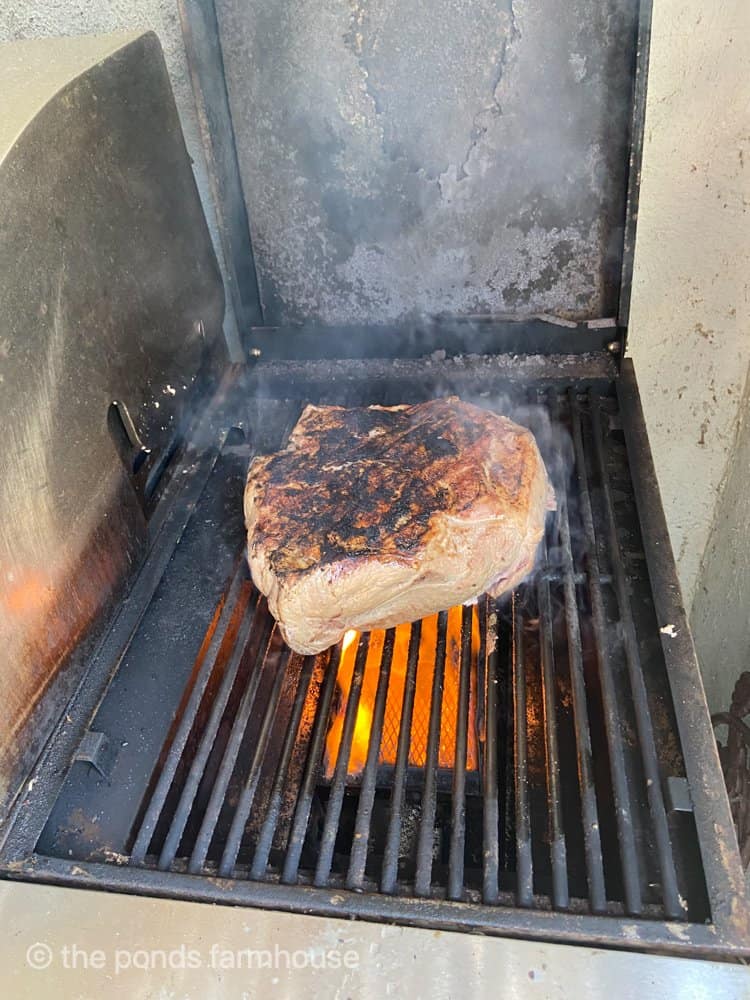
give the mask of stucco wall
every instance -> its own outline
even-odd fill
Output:
[[[225,270],[222,250],[218,239],[215,213],[209,192],[207,173],[181,31],[177,0],[0,0],[0,41],[50,36],[69,36],[87,34],[100,34],[124,30],[154,30],[158,36],[164,51],[183,131],[206,214],[218,260],[224,274]],[[227,297],[224,331],[230,349],[238,357],[239,343],[235,318],[231,310],[231,303]]]
[[[691,608],[699,583],[703,556],[710,535],[737,432],[750,349],[750,6],[746,0],[654,0],[653,31],[629,347],[635,365],[687,609]]]
[[[732,690],[739,674],[750,667],[750,370],[742,406],[742,419],[720,494],[713,526],[703,558],[691,616],[691,621],[710,706],[713,711],[726,710],[730,703]]]

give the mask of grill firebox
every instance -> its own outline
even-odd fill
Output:
[[[394,376],[366,381],[340,363],[334,384],[257,375],[236,377],[199,432],[221,444],[188,448],[167,489],[175,493],[155,529],[153,550],[39,771],[39,789],[22,803],[4,848],[5,867],[30,877],[310,912],[333,912],[428,925],[625,944],[637,932],[640,947],[711,949],[716,945],[711,901],[634,500],[617,396],[604,379],[493,385],[484,377],[470,384],[449,376],[449,363],[418,386]],[[246,569],[240,499],[251,452],[278,447],[306,401],[388,405],[452,391],[511,416],[534,430],[555,487],[559,508],[550,517],[535,574],[508,599],[488,599],[384,632],[347,635],[342,643],[319,656],[301,657],[286,648]]]
[[[617,449],[612,399],[572,390],[528,395],[513,414],[536,430],[553,476],[560,509],[550,524],[537,573],[507,601],[481,600],[477,608],[456,609],[383,633],[352,635],[322,656],[302,658],[285,648],[241,558],[207,650],[197,666],[180,721],[161,753],[162,760],[130,850],[130,864],[320,887],[523,906],[686,919],[688,900],[698,920],[706,917],[705,892],[688,860],[695,855],[694,829],[673,819],[673,838],[661,783],[685,781],[680,751],[669,739],[667,693],[657,687],[650,705],[627,587],[638,551],[620,552],[613,491],[624,501],[622,470],[610,469],[607,451]],[[397,717],[396,754],[390,766],[383,763],[385,717]],[[662,713],[661,732],[654,727],[654,712]],[[472,656],[472,631],[480,635]],[[669,773],[660,774],[659,755]]]

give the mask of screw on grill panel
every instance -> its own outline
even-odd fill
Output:
[[[685,919],[686,909],[679,892],[666,812],[661,786],[661,778],[652,722],[626,580],[624,574],[616,525],[614,505],[604,449],[604,436],[600,414],[599,402],[595,399],[592,404],[592,420],[594,431],[594,449],[604,495],[609,547],[613,560],[613,573],[622,626],[628,670],[647,787],[647,794],[653,823],[661,874],[665,913],[671,919]]]
[[[392,785],[391,806],[382,866],[381,891],[388,894],[395,892],[398,872],[398,861],[402,822],[402,813],[404,797],[404,787],[409,754],[417,669],[421,638],[421,621],[411,624],[406,674],[403,695],[396,761]]]

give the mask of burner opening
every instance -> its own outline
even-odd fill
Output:
[[[396,763],[403,705],[409,670],[408,661],[411,626],[407,623],[394,629],[388,651],[389,662],[385,661],[386,632],[370,632],[361,679],[355,676],[357,658],[362,638],[361,633],[351,630],[344,637],[331,719],[326,739],[324,766],[325,779],[331,781],[341,752],[347,707],[353,698],[354,719],[346,768],[347,780],[357,782],[364,769],[373,732],[373,721],[381,676],[386,671],[386,692],[378,727],[380,738],[376,751],[378,767],[394,767]],[[476,606],[464,610],[458,605],[446,613],[445,635],[441,640],[445,647],[444,662],[439,690],[439,739],[437,745],[437,768],[452,770],[455,765],[462,661],[462,642],[467,643],[468,703],[468,714],[465,724],[465,769],[473,773],[479,767],[477,715],[477,669],[480,646],[479,617]],[[427,758],[430,720],[438,650],[438,618],[436,614],[422,620],[417,666],[413,681],[413,705],[408,740],[408,768],[424,768]],[[467,640],[462,637],[464,626],[469,634]]]

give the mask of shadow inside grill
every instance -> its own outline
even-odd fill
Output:
[[[264,600],[253,587],[242,555],[215,611],[123,850],[131,867],[247,880],[519,907],[701,921],[709,914],[691,818],[668,808],[664,792],[667,780],[685,775],[663,670],[643,670],[643,661],[658,662],[659,652],[642,639],[658,632],[649,601],[635,597],[649,588],[611,398],[570,391],[561,395],[541,390],[530,392],[513,415],[535,431],[555,486],[558,510],[550,516],[535,573],[512,596],[497,601],[483,596],[474,607],[455,607],[417,623],[370,634],[348,633],[336,648],[304,658],[285,647]],[[57,854],[66,843],[52,817],[38,849]],[[87,857],[101,857],[94,843]]]

